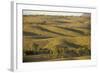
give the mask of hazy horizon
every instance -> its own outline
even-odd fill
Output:
[[[50,11],[38,11],[28,10],[24,10],[23,13],[23,15],[54,15],[61,16],[59,15],[68,16],[82,16],[84,14],[89,14],[87,13],[74,12],[56,12],[52,11],[54,12]]]

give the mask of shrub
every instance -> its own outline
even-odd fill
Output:
[[[27,50],[26,52],[25,50],[25,55],[32,55],[33,53],[33,51]]]
[[[91,55],[91,50],[87,48],[83,48],[79,50],[79,54],[80,56],[84,56]]]
[[[69,50],[65,51],[65,56],[68,57],[74,57],[78,56],[78,53],[74,50]]]

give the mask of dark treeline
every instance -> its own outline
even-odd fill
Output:
[[[76,48],[72,49],[64,48],[56,48],[54,52],[54,50],[51,49],[53,48],[39,48],[39,45],[37,44],[33,44],[33,48],[29,50],[24,51],[24,55],[42,55],[43,54],[47,55],[48,53],[49,56],[56,57],[56,58],[59,57],[65,57],[63,58],[72,57],[76,57],[83,56],[87,56],[91,55],[91,50],[86,47],[84,47],[84,46],[79,48],[79,46],[76,50]]]

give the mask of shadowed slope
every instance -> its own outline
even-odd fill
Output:
[[[41,35],[31,32],[27,32],[25,31],[23,32],[24,36],[30,37],[36,39],[43,39],[52,38],[52,37]]]
[[[53,31],[47,29],[39,26],[33,26],[33,28],[35,28],[39,29],[43,31],[47,31],[46,32],[55,34],[63,36],[68,36],[72,37],[69,35],[67,35],[60,33]]]
[[[23,35],[26,36],[40,36],[37,34],[32,32],[24,31],[23,30]]]
[[[64,27],[56,26],[59,28],[60,28],[70,31],[83,35],[84,35],[86,34],[82,31],[76,29]]]

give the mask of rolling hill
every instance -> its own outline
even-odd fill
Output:
[[[84,56],[84,59],[90,59],[91,54],[90,53],[91,49],[90,45],[91,39],[91,31],[90,17],[88,16],[58,16],[42,15],[23,15],[23,52],[36,49],[37,48],[33,48],[35,43],[37,46],[38,44],[38,53],[43,50],[48,51],[50,51],[46,54],[50,56],[47,56],[45,58],[52,60],[57,59],[61,60],[63,56],[64,59],[82,59],[80,58]],[[43,58],[44,58],[44,56],[43,54],[36,54],[38,55],[34,54],[35,55],[31,55],[31,58],[38,57]],[[24,56],[23,59],[24,62],[28,61],[29,63],[29,60],[27,60],[28,56],[29,55],[22,55]],[[40,59],[36,59],[35,61],[40,61]],[[51,56],[54,56],[53,59]],[[35,59],[32,60],[30,61],[34,61],[34,60]]]

